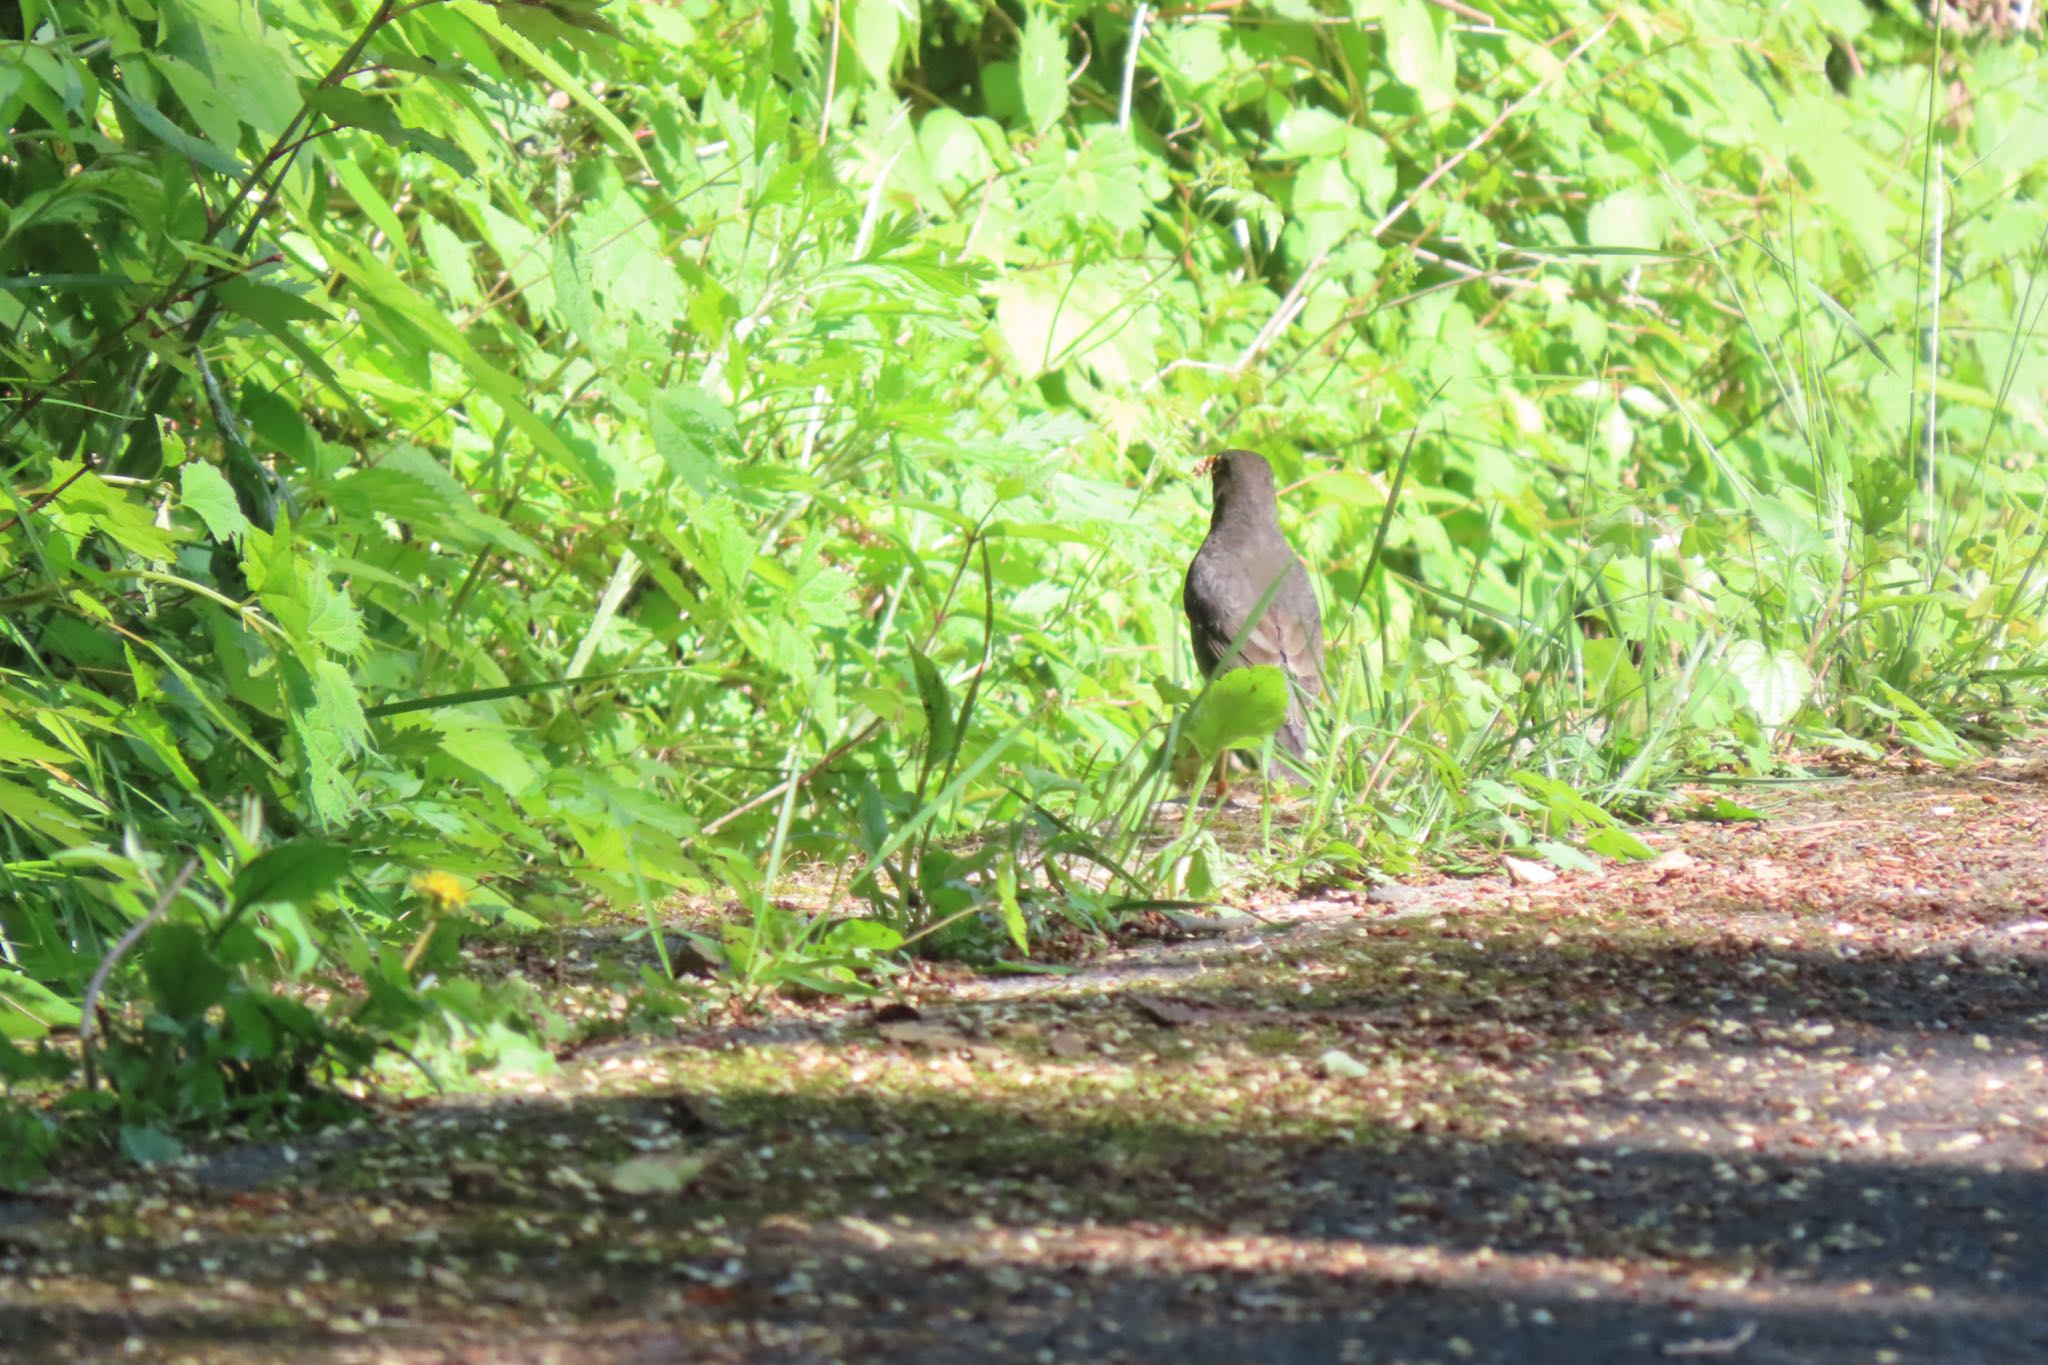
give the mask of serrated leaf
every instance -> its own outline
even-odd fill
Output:
[[[1034,8],[1027,17],[1019,49],[1018,67],[1020,88],[1027,119],[1034,133],[1042,134],[1060,120],[1068,105],[1066,46],[1063,30],[1046,11]]]
[[[649,429],[657,454],[668,468],[700,495],[708,495],[730,482],[719,453],[737,443],[737,430],[729,408],[698,387],[685,385],[673,387],[655,396],[649,405]]]
[[[355,790],[346,773],[349,760],[367,745],[367,724],[355,685],[347,670],[331,659],[317,659],[310,668],[310,694],[293,714],[294,729],[305,752],[305,773],[317,812],[325,819],[337,821],[345,819],[356,804]]]
[[[1385,36],[1388,67],[1398,81],[1412,89],[1428,112],[1442,112],[1455,101],[1456,57],[1446,38],[1447,16],[1422,0],[1396,0],[1382,8],[1382,20]]]
[[[353,655],[364,649],[366,640],[361,617],[345,590],[329,581],[325,574],[314,573],[307,584],[308,610],[304,637],[339,655]]]

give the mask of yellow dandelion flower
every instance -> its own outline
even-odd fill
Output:
[[[410,887],[416,893],[432,901],[436,909],[444,912],[467,906],[469,891],[458,878],[446,871],[434,870],[417,874],[410,880]]]

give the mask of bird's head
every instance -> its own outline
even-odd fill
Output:
[[[1197,473],[1205,469],[1210,475],[1215,508],[1219,510],[1234,504],[1248,507],[1271,506],[1275,500],[1275,478],[1269,463],[1259,454],[1244,449],[1231,449],[1214,456],[1197,465]]]

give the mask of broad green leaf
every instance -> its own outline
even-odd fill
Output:
[[[243,124],[232,103],[212,80],[183,58],[168,52],[148,53],[148,64],[164,77],[208,143],[230,153],[240,145]]]
[[[299,838],[271,847],[246,864],[236,874],[231,887],[230,910],[239,910],[254,904],[277,902],[304,904],[331,888],[346,873],[350,854],[341,844],[315,838]]]
[[[215,539],[225,542],[247,531],[250,525],[226,479],[215,466],[201,461],[189,461],[180,468],[180,503],[197,514]]]
[[[1812,676],[1800,656],[1788,650],[1771,650],[1761,643],[1744,639],[1731,645],[1722,658],[1722,667],[1742,684],[1746,703],[1763,725],[1774,728],[1788,724],[1805,704],[1813,685]]]
[[[898,0],[849,0],[850,10],[849,34],[861,67],[875,84],[886,88],[890,84],[895,59],[901,43],[904,16],[898,7]]]
[[[172,922],[155,925],[145,936],[140,958],[156,1008],[181,1024],[197,1021],[211,1008],[222,1003],[234,978],[229,968],[213,955],[202,930],[192,925]]]
[[[300,706],[293,715],[294,727],[304,750],[306,776],[316,811],[327,821],[341,821],[350,814],[356,803],[355,789],[347,774],[349,762],[367,745],[367,725],[355,686],[347,670],[330,659],[317,659],[309,666],[310,704]]]
[[[1620,247],[1652,252],[1662,244],[1663,212],[1660,202],[1646,190],[1631,188],[1611,194],[1594,205],[1587,217],[1587,241],[1589,249]]]
[[[530,757],[509,733],[500,728],[459,718],[459,713],[435,712],[435,725],[442,733],[441,748],[449,758],[510,795],[522,796],[533,790],[542,780]]]
[[[89,470],[71,482],[49,505],[50,520],[76,536],[99,533],[141,559],[159,563],[172,559],[176,551],[171,533],[156,525],[151,509],[103,480]]]
[[[1181,735],[1207,760],[1228,750],[1260,745],[1280,727],[1288,710],[1288,682],[1284,670],[1269,664],[1230,669],[1214,680],[1181,727]]]
[[[137,1165],[146,1167],[158,1165],[177,1160],[184,1152],[184,1146],[162,1127],[152,1124],[122,1124],[119,1131],[119,1145],[124,1156]]]
[[[11,715],[0,713],[0,762],[19,764],[28,763],[58,765],[73,762],[73,756],[36,738]]]
[[[293,52],[266,26],[262,9],[233,0],[185,0],[167,14],[171,31],[167,48],[188,61],[212,80],[222,101],[265,138],[280,135],[302,109],[302,96],[293,74],[299,64]]]
[[[894,952],[903,946],[904,940],[902,933],[878,920],[858,918],[841,921],[825,934],[821,942],[830,950],[836,952],[859,952],[881,954]]]

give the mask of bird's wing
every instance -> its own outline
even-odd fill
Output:
[[[1241,663],[1279,665],[1311,691],[1320,684],[1320,666],[1312,624],[1277,600],[1248,634],[1241,652]]]
[[[1298,560],[1278,570],[1289,575],[1259,621],[1247,633],[1231,665],[1271,664],[1282,666],[1311,691],[1321,682],[1321,634],[1314,599]],[[1199,558],[1191,568],[1184,590],[1184,602],[1190,621],[1197,660],[1206,675],[1222,664],[1227,649],[1272,583],[1249,564],[1218,569]]]
[[[1283,595],[1294,609],[1294,613],[1304,626],[1303,652],[1298,656],[1299,666],[1292,669],[1304,691],[1313,696],[1320,693],[1324,668],[1324,645],[1320,605],[1305,568],[1298,559],[1293,566],[1291,586]]]

